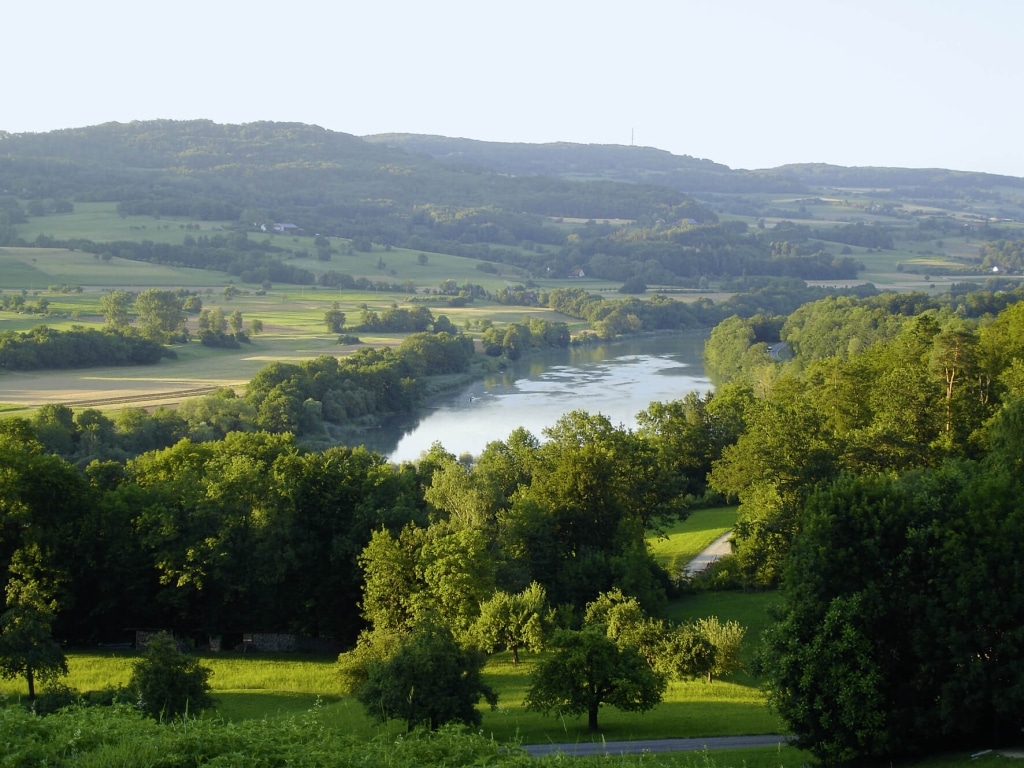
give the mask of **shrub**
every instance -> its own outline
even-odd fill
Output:
[[[179,650],[173,638],[168,633],[159,633],[150,639],[144,657],[135,662],[128,688],[137,698],[139,708],[149,716],[159,720],[173,719],[191,712],[197,712],[214,706],[208,681],[213,671],[202,666],[197,659],[188,656]]]

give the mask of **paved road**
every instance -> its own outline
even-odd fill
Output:
[[[787,739],[784,735],[759,735],[673,739],[644,740],[612,742],[583,742],[568,744],[545,744],[523,745],[522,749],[532,756],[542,756],[560,752],[568,756],[610,755],[696,751],[707,749],[733,749],[769,746],[785,744]]]
[[[713,542],[686,566],[686,575],[692,575],[698,573],[704,570],[714,562],[726,555],[731,554],[731,545],[729,542],[732,532],[728,531]]]

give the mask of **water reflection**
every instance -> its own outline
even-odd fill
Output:
[[[687,335],[658,337],[552,352],[519,361],[505,373],[489,376],[431,401],[428,409],[415,416],[399,419],[367,433],[366,446],[389,457],[393,461],[415,460],[437,440],[452,454],[478,454],[490,441],[503,440],[518,427],[524,427],[540,438],[544,429],[553,424],[564,414],[575,409],[604,414],[613,424],[635,427],[635,415],[654,401],[678,400],[691,391],[706,392],[712,388],[701,367],[704,336]]]

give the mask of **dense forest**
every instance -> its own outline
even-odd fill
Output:
[[[937,169],[851,168],[820,163],[794,164],[771,169],[749,170],[732,169],[711,160],[677,155],[650,147],[561,143],[543,144],[514,144],[415,134],[382,134],[365,137],[370,142],[397,148],[452,164],[477,165],[516,175],[550,176],[581,179],[598,178],[658,184],[690,193],[749,193],[764,192],[808,194],[816,187],[885,188],[894,199],[943,198],[981,194],[990,196],[995,185],[1024,190],[1024,179],[991,174]]]

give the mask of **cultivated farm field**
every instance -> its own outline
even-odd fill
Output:
[[[271,362],[297,362],[323,355],[346,355],[360,345],[338,345],[337,335],[329,332],[324,321],[325,312],[336,307],[346,313],[349,324],[356,323],[363,308],[379,312],[393,306],[408,305],[413,296],[430,307],[435,316],[446,315],[460,329],[478,333],[485,321],[502,324],[534,316],[550,319],[569,319],[546,308],[511,307],[479,301],[460,307],[447,307],[426,294],[445,280],[481,282],[486,275],[470,267],[470,260],[431,254],[429,267],[415,266],[419,270],[436,269],[437,283],[416,282],[415,293],[371,292],[288,285],[269,287],[233,283],[224,273],[166,266],[114,258],[106,260],[68,249],[0,248],[0,293],[23,295],[29,307],[44,299],[48,304],[46,315],[27,312],[0,311],[0,331],[25,332],[41,324],[62,331],[74,326],[103,327],[99,300],[109,289],[136,292],[148,288],[183,289],[200,295],[204,308],[220,307],[226,315],[238,309],[247,323],[254,318],[263,322],[263,331],[237,350],[205,348],[196,342],[171,346],[178,358],[143,367],[0,373],[0,406],[7,410],[30,409],[46,403],[64,403],[74,407],[115,408],[120,405],[167,405],[226,386],[240,392],[257,372]],[[361,334],[360,342],[370,345],[399,345],[404,334]],[[231,284],[239,290],[229,297],[223,289]],[[189,324],[194,331],[196,318],[192,315]]]

